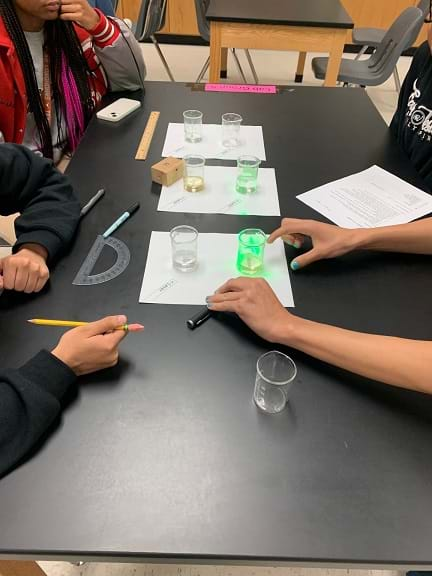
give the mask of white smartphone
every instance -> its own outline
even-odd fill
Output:
[[[141,107],[141,102],[134,100],[125,98],[121,98],[113,103],[97,112],[96,116],[100,119],[112,122],[116,122],[120,121],[140,107]]]

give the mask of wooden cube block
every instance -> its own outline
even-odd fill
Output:
[[[183,177],[183,168],[184,164],[182,159],[167,157],[151,167],[152,176],[152,181],[160,184],[164,186],[170,186],[179,179]]]

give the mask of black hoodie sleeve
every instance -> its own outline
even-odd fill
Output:
[[[38,156],[23,146],[7,144],[0,144],[0,215],[8,215],[18,212],[22,213],[15,223],[17,242],[13,249],[15,253],[22,244],[33,243],[39,244],[46,248],[49,255],[49,261],[54,260],[71,242],[79,220],[80,205],[67,178],[55,169],[51,162]]]
[[[20,462],[49,429],[62,410],[61,400],[65,393],[76,381],[76,376],[67,366],[47,351],[42,351],[18,370],[0,370],[0,478]]]

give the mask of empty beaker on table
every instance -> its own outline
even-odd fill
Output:
[[[170,231],[171,244],[172,248],[172,260],[174,268],[183,272],[188,272],[193,270],[197,267],[198,239],[198,231],[193,227],[186,225],[181,225],[174,228]]]
[[[227,113],[222,115],[222,145],[226,148],[234,148],[240,146],[240,133],[242,118],[239,114],[233,113]]]
[[[184,173],[183,175],[184,189],[189,192],[199,192],[203,190],[205,186],[204,176],[205,164],[205,157],[195,154],[191,154],[184,157]]]
[[[264,267],[264,254],[267,237],[265,233],[259,229],[254,229],[246,229],[240,232],[238,238],[238,243],[237,266],[239,272],[244,275],[254,275],[262,271]]]
[[[191,143],[196,143],[202,141],[202,123],[203,115],[201,111],[195,110],[188,110],[183,113],[184,123],[184,133],[185,141]]]
[[[236,191],[243,194],[249,194],[257,191],[258,183],[258,177],[259,167],[261,162],[260,159],[254,156],[242,156],[238,158],[237,163],[238,171],[236,183]]]
[[[272,351],[264,354],[258,359],[256,369],[256,378],[253,398],[257,406],[264,412],[273,414],[281,412],[286,406],[290,389],[297,374],[297,369],[295,363],[290,357],[279,351]]]

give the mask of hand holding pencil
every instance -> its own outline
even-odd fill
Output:
[[[38,318],[28,320],[28,322],[36,325],[56,327],[68,327],[75,328],[89,325],[91,322],[73,321],[64,320],[46,319],[42,319]],[[125,323],[114,328],[114,330],[121,330],[127,332],[138,332],[144,330],[144,326],[140,324],[129,324]]]
[[[119,357],[118,346],[128,333],[124,328],[128,319],[124,316],[111,316],[98,321],[86,324],[69,331],[63,335],[52,354],[64,363],[78,376],[87,374],[116,365]]]

